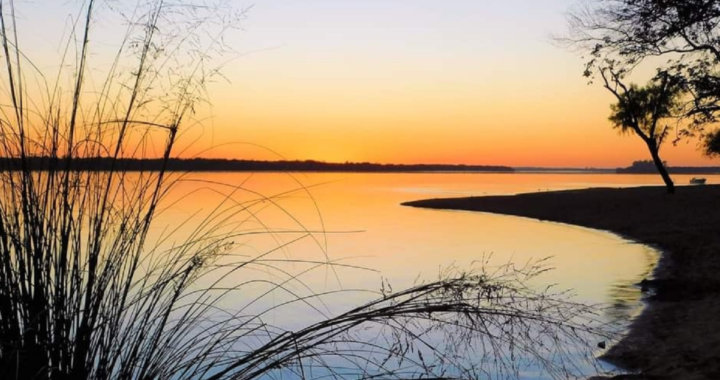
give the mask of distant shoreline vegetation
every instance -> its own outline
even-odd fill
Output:
[[[17,158],[6,158],[0,158],[0,172],[15,171],[21,170],[25,164],[28,169],[35,171],[66,170],[68,165],[72,171],[105,171],[114,170],[131,172],[164,170],[169,171],[198,172],[354,172],[377,173],[426,172],[493,172],[510,173],[515,172],[514,168],[503,166],[467,165],[432,164],[384,164],[360,162],[331,163],[311,160],[283,161],[269,161],[201,158],[185,159],[177,158],[165,160],[159,159],[144,159],[122,158],[116,159],[105,157],[81,158],[74,158],[69,161],[63,158],[35,157],[24,158],[24,162]]]
[[[639,161],[635,161],[630,167],[616,169],[616,173],[621,174],[656,174],[657,170],[652,161],[646,160]],[[677,167],[667,166],[666,162],[666,166],[670,174],[720,174],[720,167]]]
[[[491,165],[442,164],[385,164],[362,162],[335,163],[312,160],[282,160],[274,161],[200,158],[184,159],[180,158],[170,159],[166,162],[161,159],[144,159],[95,157],[93,158],[73,158],[69,164],[72,171],[105,171],[114,170],[130,172],[150,172],[163,170],[181,172],[334,172],[367,173],[422,173],[439,172],[462,173],[515,173],[618,174],[656,174],[656,169],[651,161],[636,161],[629,167],[612,169],[596,168],[570,168],[514,167]],[[25,158],[24,163],[32,171],[66,170],[68,163],[65,158],[37,157]],[[712,167],[668,167],[670,174],[720,174],[720,166]],[[19,158],[0,157],[0,172],[17,171],[22,170],[23,164]]]

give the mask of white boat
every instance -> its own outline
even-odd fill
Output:
[[[703,185],[707,182],[706,178],[697,178],[693,177],[690,181],[690,184],[697,185]]]

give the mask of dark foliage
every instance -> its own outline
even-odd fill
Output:
[[[710,133],[706,136],[706,140],[704,145],[705,149],[705,154],[712,157],[716,157],[720,156],[720,130],[716,130]]]
[[[718,71],[720,60],[720,0],[594,0],[570,13],[569,20],[572,34],[562,41],[589,53],[585,75],[592,78],[599,70],[610,68],[622,78],[645,61],[651,61],[657,68],[659,73],[676,77],[684,88],[683,94],[682,115],[685,122],[678,132],[678,138],[704,135],[706,126],[715,122],[720,106],[720,77]],[[663,59],[651,59],[659,56]]]
[[[513,172],[513,168],[501,166],[422,164],[409,165],[395,164],[355,163],[351,162],[341,163],[331,163],[308,160],[302,161],[267,161],[196,158],[192,159],[172,158],[166,160],[162,159],[136,158],[88,157],[76,158],[69,162],[61,157],[29,157],[23,162],[15,158],[6,158],[0,158],[0,171],[18,171],[24,168],[35,171],[65,170],[68,164],[71,171],[103,171],[112,170],[140,172],[146,171],[155,172],[162,170],[188,172],[216,172],[220,171],[255,172],[369,172],[373,173],[394,172]]]
[[[639,137],[646,145],[656,168],[665,183],[668,193],[674,193],[674,184],[660,156],[660,149],[673,126],[670,123],[678,118],[678,99],[682,92],[683,87],[676,77],[660,74],[655,80],[644,87],[639,87],[635,85],[626,86],[621,80],[621,76],[610,68],[602,68],[600,73],[606,89],[616,97],[617,103],[611,105],[611,115],[609,119],[613,123],[613,127],[618,129],[623,133],[632,133]]]

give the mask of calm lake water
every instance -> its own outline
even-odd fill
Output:
[[[468,212],[428,210],[400,206],[402,202],[426,198],[492,195],[594,187],[623,187],[661,184],[660,177],[651,175],[578,174],[369,174],[192,173],[183,176],[168,199],[151,235],[156,238],[170,231],[166,226],[178,226],[170,240],[188,237],[198,229],[213,234],[234,233],[232,255],[238,261],[260,258],[255,265],[233,273],[223,280],[229,286],[245,284],[241,293],[222,300],[224,307],[244,313],[262,313],[266,322],[288,328],[299,327],[321,318],[319,313],[334,314],[378,296],[365,290],[378,291],[384,278],[395,290],[435,278],[448,267],[468,269],[482,265],[523,264],[546,258],[553,269],[536,280],[539,287],[555,283],[558,289],[571,290],[579,301],[609,305],[603,318],[623,324],[639,309],[640,292],[632,285],[648,276],[658,256],[650,247],[630,242],[610,233],[573,226],[508,216]],[[272,308],[294,298],[343,290],[285,308]],[[674,176],[678,184],[687,184],[691,176]],[[706,176],[709,183],[720,183],[719,176]],[[342,266],[321,265],[329,260]],[[209,222],[205,218],[216,214]]]

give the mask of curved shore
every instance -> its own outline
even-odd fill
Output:
[[[632,324],[628,335],[604,355],[605,359],[627,369],[640,372],[644,375],[633,379],[720,379],[720,206],[720,186],[678,187],[676,195],[666,194],[664,187],[647,187],[616,189],[607,188],[561,191],[515,195],[423,200],[404,203],[405,206],[486,212],[527,217],[610,231],[632,240],[656,247],[663,253],[652,280],[643,281],[643,290],[652,290],[647,298],[648,306]]]

